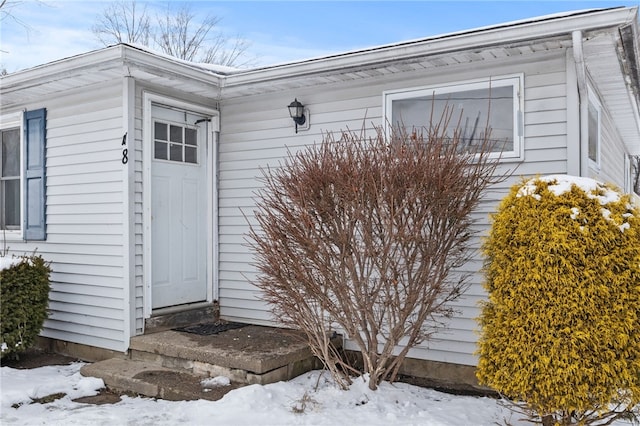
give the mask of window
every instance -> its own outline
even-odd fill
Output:
[[[640,196],[640,155],[625,155],[625,191],[629,193],[635,193]]]
[[[485,129],[490,128],[490,139],[493,143],[493,151],[498,152],[503,151],[503,157],[521,157],[521,96],[522,76],[514,76],[481,81],[477,81],[447,86],[419,88],[385,92],[385,110],[388,123],[395,128],[402,126],[409,130],[424,128],[437,125],[446,110],[452,114],[446,129],[442,129],[447,136],[452,136],[455,129],[459,129],[462,142],[468,152],[473,152],[475,147],[481,144],[485,137]]]
[[[589,89],[588,116],[588,156],[592,167],[600,168],[600,142],[601,110],[601,106],[594,93]]]
[[[20,127],[0,130],[1,134],[0,171],[0,204],[0,229],[9,230],[14,230],[20,228],[20,156]]]
[[[42,240],[46,239],[45,224],[45,154],[46,110],[40,109],[10,116],[3,116],[1,122],[0,137],[0,230],[7,232],[9,236],[21,236],[26,240]]]
[[[154,159],[196,164],[198,163],[197,146],[197,129],[180,125],[158,121],[154,121]]]

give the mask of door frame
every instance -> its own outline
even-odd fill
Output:
[[[206,131],[206,153],[207,233],[206,252],[207,292],[206,304],[218,299],[218,236],[216,232],[218,228],[218,197],[217,170],[218,164],[217,153],[219,126],[219,110],[151,92],[143,91],[143,193],[143,240],[144,244],[143,257],[144,289],[143,298],[144,302],[143,307],[144,318],[150,318],[153,312],[152,305],[152,268],[151,196],[153,151],[152,130],[152,104],[158,104],[171,108],[185,110],[211,118]],[[156,310],[164,311],[173,309],[169,307]]]

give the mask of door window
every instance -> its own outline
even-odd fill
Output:
[[[182,125],[161,121],[154,121],[154,158],[158,160],[196,164],[198,163],[198,154],[197,129]]]

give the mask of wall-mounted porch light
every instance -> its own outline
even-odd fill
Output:
[[[295,124],[296,133],[298,133],[298,126],[304,125],[307,121],[305,114],[305,110],[308,116],[308,111],[306,111],[304,105],[298,101],[296,97],[293,102],[291,102],[288,106],[289,113]],[[306,127],[308,129],[308,123]]]

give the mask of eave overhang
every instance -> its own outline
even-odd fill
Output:
[[[36,67],[4,76],[0,81],[0,108],[5,109],[30,103],[59,93],[82,89],[86,89],[126,77],[132,77],[139,81],[159,86],[172,87],[190,94],[217,99],[219,95],[220,80],[222,76],[189,63],[154,54],[125,44],[119,44]]]
[[[539,18],[507,24],[371,48],[342,54],[233,73],[226,77],[223,82],[223,96],[233,96],[250,87],[253,94],[274,87],[275,82],[284,79],[291,81],[302,78],[307,81],[317,75],[348,73],[374,69],[382,69],[389,64],[418,63],[426,58],[442,56],[463,52],[471,52],[480,55],[485,51],[540,45],[547,41],[570,40],[572,31],[577,30],[590,31],[627,25],[636,19],[636,8],[615,8],[570,13],[565,15]]]

